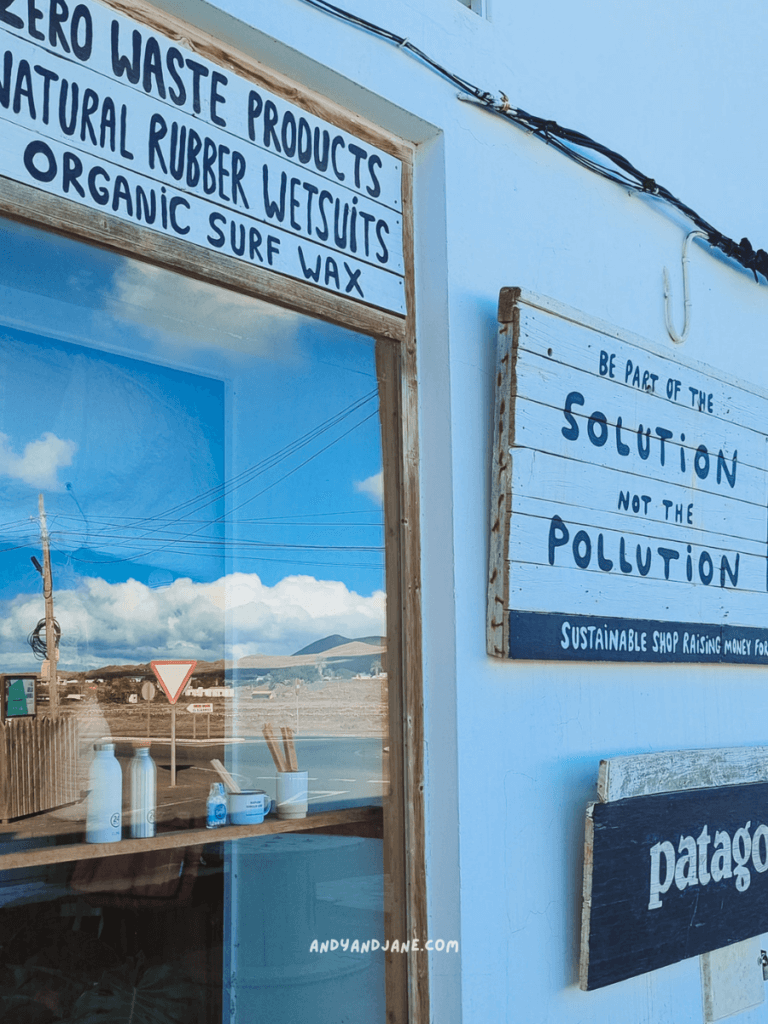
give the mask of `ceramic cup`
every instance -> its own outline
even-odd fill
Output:
[[[267,793],[261,790],[253,790],[251,791],[244,791],[238,794],[228,793],[227,798],[228,820],[230,824],[243,825],[263,822],[271,806],[271,801]]]
[[[293,819],[306,817],[308,806],[308,771],[298,771],[296,772],[277,772],[277,814],[280,819]]]

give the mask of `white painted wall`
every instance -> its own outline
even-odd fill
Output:
[[[485,589],[496,302],[500,286],[522,285],[664,344],[662,266],[670,266],[681,327],[680,254],[688,224],[674,213],[584,172],[538,141],[480,109],[456,101],[454,88],[393,47],[293,0],[254,4],[249,0],[156,0],[163,5],[421,145],[416,174],[419,344],[421,363],[425,661],[428,740],[431,937],[461,938],[461,964],[435,953],[432,972],[433,1019],[440,1024],[501,1020],[539,1024],[692,1024],[703,1019],[697,959],[590,994],[576,989],[584,807],[594,796],[598,761],[602,756],[678,748],[760,744],[768,742],[768,684],[759,668],[520,664],[492,661],[485,653]],[[605,0],[492,1],[489,21],[454,0],[337,0],[349,9],[400,33],[459,73],[489,89],[506,91],[513,104],[582,130],[618,150],[728,234],[768,247],[768,205],[765,196],[768,7],[759,0],[649,0],[640,6]],[[693,319],[685,354],[768,387],[765,351],[768,285],[695,245],[691,260]],[[765,1005],[738,1018],[746,1024],[768,1019]]]

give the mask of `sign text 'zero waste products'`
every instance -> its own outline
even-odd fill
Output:
[[[203,57],[188,48],[92,0],[67,5],[58,0],[6,0],[0,4],[0,118],[4,143],[0,148],[0,175],[141,226],[389,311],[405,314],[400,163],[395,157]]]

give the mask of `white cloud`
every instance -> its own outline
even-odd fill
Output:
[[[136,324],[145,336],[157,341],[174,342],[184,346],[196,345],[268,355],[290,356],[295,349],[296,332],[306,319],[296,313],[214,285],[176,274],[152,265],[126,260],[113,278],[113,290],[106,303],[111,312]]]
[[[383,472],[380,472],[362,481],[356,481],[354,486],[358,492],[366,494],[368,497],[379,505],[383,505]]]
[[[385,634],[385,595],[380,590],[368,597],[359,595],[340,582],[320,580],[310,576],[288,576],[273,586],[265,586],[257,575],[238,573],[211,583],[198,583],[181,578],[159,590],[134,580],[112,584],[98,578],[84,577],[78,590],[59,590],[55,596],[55,615],[62,627],[61,668],[72,671],[112,664],[144,662],[156,657],[187,657],[201,660],[232,659],[254,654],[290,654],[317,639],[337,632],[348,637]],[[4,663],[19,669],[33,660],[25,638],[44,612],[42,595],[21,595],[0,607],[0,651]]]
[[[27,443],[21,456],[17,454],[11,449],[8,436],[0,432],[0,475],[20,480],[32,487],[48,490],[57,490],[61,487],[57,474],[59,468],[70,466],[78,445],[74,441],[61,439],[51,432],[46,432],[37,440]]]

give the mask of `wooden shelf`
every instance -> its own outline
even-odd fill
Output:
[[[81,860],[134,854],[155,850],[203,845],[282,833],[305,832],[341,825],[373,822],[382,815],[381,807],[366,806],[316,813],[302,819],[284,820],[270,818],[261,824],[238,826],[226,826],[213,830],[198,828],[162,833],[148,839],[125,839],[119,842],[102,844],[76,843],[45,847],[0,855],[0,871]]]

